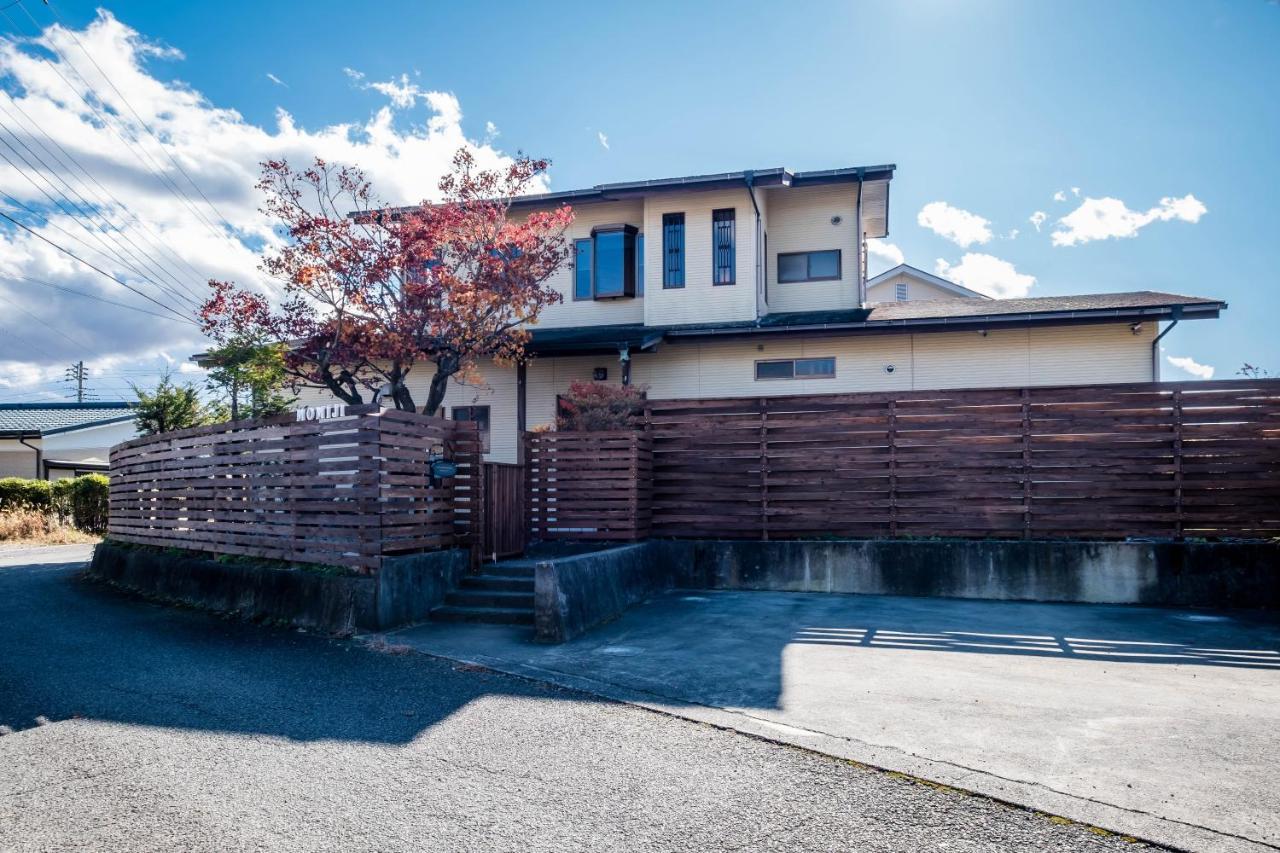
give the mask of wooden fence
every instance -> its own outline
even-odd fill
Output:
[[[122,541],[218,553],[347,566],[366,572],[377,571],[384,556],[468,545],[481,516],[476,501],[480,441],[474,425],[367,406],[346,408],[343,418],[300,422],[293,415],[188,429],[126,442],[111,449],[109,536]],[[429,480],[429,454],[438,447],[459,463],[459,475],[433,486]]]
[[[734,538],[951,536],[983,538],[1259,538],[1280,535],[1280,380],[1114,386],[873,393],[802,397],[649,401],[644,426],[652,448],[652,531],[657,536]]]
[[[610,432],[566,432],[530,433],[525,435],[526,497],[529,531],[535,539],[636,541],[648,537],[650,530],[650,493],[652,454],[648,437],[631,430]]]

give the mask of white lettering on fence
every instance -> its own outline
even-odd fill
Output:
[[[317,421],[333,419],[344,417],[346,413],[346,404],[329,404],[318,406],[303,406],[295,410],[297,421]]]

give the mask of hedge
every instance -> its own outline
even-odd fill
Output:
[[[0,478],[0,511],[28,509],[55,514],[82,530],[94,533],[105,533],[108,516],[108,478],[100,473],[52,481],[17,478]]]

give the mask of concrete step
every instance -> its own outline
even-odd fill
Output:
[[[483,574],[465,576],[460,583],[459,588],[469,590],[521,592],[532,594],[534,590],[534,579],[530,577],[520,577]]]
[[[432,610],[430,616],[433,621],[528,625],[533,625],[534,617],[532,608],[464,607],[449,605],[443,605]]]
[[[534,596],[532,591],[499,591],[464,589],[459,588],[446,594],[445,604],[462,607],[490,607],[502,609],[528,609],[531,613],[534,605]]]
[[[494,563],[484,566],[484,574],[489,575],[506,577],[533,578],[536,561],[522,560],[514,560]]]

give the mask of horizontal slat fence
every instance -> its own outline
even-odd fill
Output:
[[[526,507],[531,538],[539,540],[590,540],[635,541],[650,536],[650,485],[652,478],[652,454],[649,438],[635,430],[622,431],[529,433],[525,435]]]
[[[217,553],[352,567],[366,573],[378,570],[383,556],[466,545],[471,539],[473,499],[479,459],[479,441],[474,425],[368,406],[347,408],[347,416],[329,421],[297,421],[293,415],[192,428],[128,441],[111,449],[109,536],[120,541]],[[428,457],[436,447],[459,462],[459,476],[431,486]]]
[[[644,428],[652,443],[652,530],[657,536],[772,539],[820,536],[1022,538],[1264,538],[1280,535],[1280,380],[851,394],[802,397],[648,401]]]

